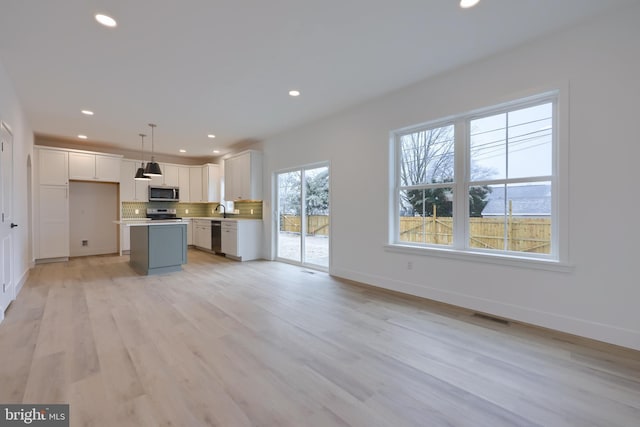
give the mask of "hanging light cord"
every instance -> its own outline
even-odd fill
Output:
[[[144,137],[147,135],[140,133],[139,136],[141,136],[141,160],[142,164],[141,167],[144,168],[144,158],[143,153]]]
[[[151,128],[152,146],[152,156],[151,160],[153,164],[154,161],[154,128],[157,126],[154,124],[150,123],[149,125]]]

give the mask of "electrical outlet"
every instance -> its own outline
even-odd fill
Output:
[[[407,264],[407,268],[408,270],[412,270],[413,268],[413,263],[412,261],[408,261]]]
[[[189,214],[189,209],[185,209],[185,214]]]
[[[234,214],[239,214],[240,213],[239,209],[235,209],[234,212]]]
[[[82,240],[82,246],[88,246],[88,240]]]
[[[135,209],[135,213],[136,215],[139,214],[139,209]]]
[[[254,214],[254,210],[252,208],[250,211],[251,216],[252,215]]]

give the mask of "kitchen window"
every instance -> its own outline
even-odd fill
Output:
[[[390,250],[451,256],[468,255],[514,260],[556,262],[561,261],[560,218],[558,156],[558,91],[459,115],[442,120],[392,132],[393,155],[392,168],[393,187],[391,213]]]

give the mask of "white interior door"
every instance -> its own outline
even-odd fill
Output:
[[[4,318],[4,312],[10,303],[15,298],[11,270],[12,262],[11,258],[12,252],[12,242],[11,238],[12,220],[12,198],[13,178],[12,146],[13,138],[10,130],[6,124],[2,122],[0,125],[0,140],[1,144],[0,157],[0,208],[1,212],[0,225],[0,277],[2,281],[0,292],[0,319]]]

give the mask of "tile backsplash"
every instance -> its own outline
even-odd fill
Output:
[[[146,208],[175,208],[177,216],[185,218],[192,217],[217,217],[222,216],[221,209],[215,213],[211,213],[219,203],[194,203],[160,202],[121,202],[122,219],[146,218]],[[262,219],[262,201],[238,201],[234,203],[234,209],[239,210],[238,215],[231,212],[226,213],[228,217]]]

